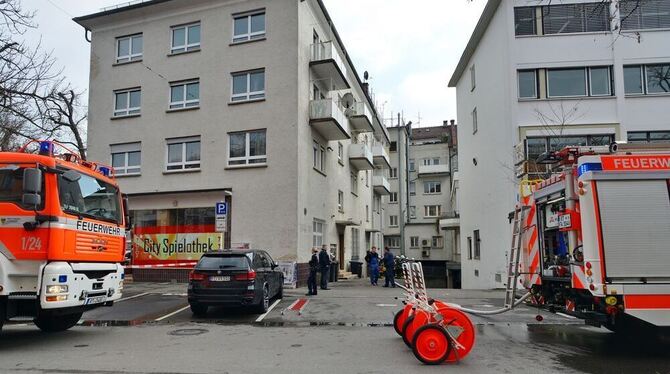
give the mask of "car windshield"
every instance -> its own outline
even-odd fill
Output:
[[[83,217],[117,223],[121,223],[121,212],[119,194],[118,188],[110,184],[87,175],[79,173],[80,177],[77,181],[69,181],[61,174],[58,179],[59,183],[59,195],[61,206],[64,212]]]
[[[243,255],[234,255],[232,256],[203,256],[197,266],[197,268],[202,269],[211,269],[234,268],[242,268],[244,269],[249,268],[249,261],[247,257]]]

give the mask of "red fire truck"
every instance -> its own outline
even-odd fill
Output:
[[[519,282],[530,291],[535,304],[552,312],[561,312],[583,319],[591,325],[602,326],[614,331],[664,331],[670,327],[670,146],[661,144],[636,145],[630,144],[614,144],[601,147],[568,147],[556,152],[543,155],[538,162],[554,165],[552,177],[532,185],[520,197],[520,206],[515,214],[519,222],[520,250],[518,265]]]

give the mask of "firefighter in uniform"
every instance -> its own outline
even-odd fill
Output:
[[[308,264],[309,266],[308,290],[307,296],[313,295],[317,295],[317,273],[319,269],[319,261],[317,255],[318,251],[315,247],[312,250],[312,255],[310,260]]]

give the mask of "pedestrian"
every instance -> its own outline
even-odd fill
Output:
[[[329,290],[328,285],[328,280],[330,268],[331,263],[330,256],[327,251],[327,246],[323,245],[318,257],[319,264],[321,273],[321,280],[320,285],[322,290]]]
[[[375,246],[371,248],[369,265],[370,271],[370,277],[371,285],[376,286],[378,281],[379,275],[379,269],[380,261],[378,253],[377,255],[377,250]]]
[[[318,250],[317,248],[312,248],[312,255],[310,260],[308,264],[309,264],[308,290],[307,296],[317,295],[317,273],[319,269]]]
[[[396,287],[394,278],[395,274],[395,258],[393,254],[388,247],[384,247],[384,253],[383,262],[385,266],[385,285],[382,287],[391,287],[395,288]]]

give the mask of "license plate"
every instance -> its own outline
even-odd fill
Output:
[[[106,296],[100,296],[96,297],[92,297],[87,299],[85,303],[85,305],[89,305],[96,304],[104,303],[106,300]]]
[[[211,278],[210,276],[210,281],[217,282],[226,282],[231,280],[231,277],[229,276],[212,276]]]

